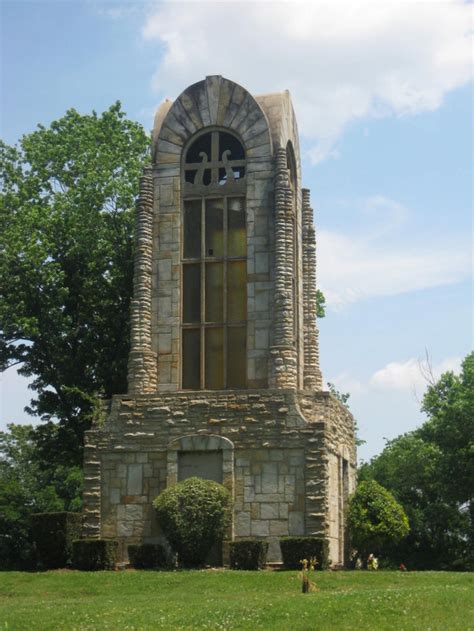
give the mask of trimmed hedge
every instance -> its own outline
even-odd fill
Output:
[[[30,521],[32,537],[36,545],[37,558],[39,566],[43,569],[50,569],[63,568],[71,565],[72,559],[72,555],[73,541],[81,536],[82,517],[81,513],[65,512],[52,512],[50,513],[39,513],[31,515]]]
[[[116,540],[108,539],[81,539],[73,541],[73,568],[84,571],[113,570],[117,561],[118,543]]]
[[[137,569],[151,569],[163,567],[167,566],[167,561],[164,547],[158,544],[145,543],[138,545],[128,545],[128,555],[131,566]]]
[[[316,557],[317,561],[317,569],[327,569],[330,563],[329,556],[328,542],[326,540],[314,537],[285,537],[280,540],[280,546],[284,567],[287,569],[301,569],[301,560]]]
[[[268,549],[268,543],[260,540],[243,540],[241,541],[237,541],[229,542],[230,552],[230,565],[232,569],[249,570],[257,570],[262,568],[265,566]]]

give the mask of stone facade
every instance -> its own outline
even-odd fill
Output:
[[[87,432],[85,454],[85,531],[88,536],[118,537],[125,559],[127,543],[162,540],[151,503],[158,493],[194,470],[204,477],[218,478],[234,496],[234,514],[228,538],[260,537],[270,541],[269,561],[279,561],[278,538],[285,535],[316,535],[328,538],[333,564],[343,563],[346,553],[344,521],[348,494],[354,489],[356,461],[352,415],[330,394],[322,390],[316,317],[316,246],[309,191],[302,188],[297,125],[288,92],[254,97],[231,81],[215,75],[187,88],[174,102],[166,101],[156,113],[152,145],[153,164],[143,172],[137,209],[134,299],[132,304],[128,394],[114,397],[108,406],[105,423]],[[184,176],[183,155],[202,130],[231,132],[245,149],[245,177],[233,185],[234,176],[220,182],[222,193],[234,185],[245,194],[247,271],[246,354],[246,388],[242,390],[186,390],[182,389],[183,271],[182,254]]]

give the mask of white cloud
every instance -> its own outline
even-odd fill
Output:
[[[321,231],[318,240],[319,272],[320,286],[327,299],[328,306],[337,309],[360,300],[380,296],[390,296],[459,282],[468,277],[470,268],[470,257],[464,246],[458,243],[439,243],[428,246],[396,247],[388,248],[360,237],[355,237],[328,231]]]
[[[469,241],[463,238],[447,237],[427,241],[424,234],[411,231],[409,225],[403,227],[410,214],[408,209],[397,202],[379,195],[363,200],[356,200],[352,203],[354,216],[358,218],[356,231],[346,234],[329,230],[321,230],[318,234],[318,283],[326,297],[328,307],[338,309],[360,300],[380,296],[389,296],[459,282],[469,277],[471,270],[471,251]]]
[[[377,388],[393,390],[416,390],[418,388],[424,389],[428,384],[427,378],[431,377],[427,373],[428,369],[426,362],[415,358],[411,358],[404,362],[390,362],[384,367],[373,374],[369,382],[370,386]],[[451,357],[445,359],[441,363],[431,367],[431,375],[436,381],[442,373],[449,371],[459,372],[462,360],[460,357]]]
[[[310,157],[315,163],[337,153],[335,143],[350,121],[371,117],[410,115],[438,108],[447,92],[468,82],[472,76],[471,47],[471,6],[458,0],[428,2],[393,0],[375,1],[281,2],[239,2],[229,0],[218,2],[161,2],[153,5],[143,27],[143,37],[149,41],[157,41],[164,51],[153,81],[155,87],[161,94],[173,92],[177,95],[185,86],[211,74],[220,74],[240,83],[255,93],[291,89],[302,134],[311,141]]]
[[[329,383],[333,383],[336,388],[339,392],[344,393],[348,392],[351,396],[355,394],[362,394],[367,390],[367,386],[357,379],[353,377],[347,372],[342,372],[333,378]]]

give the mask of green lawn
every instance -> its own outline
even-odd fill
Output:
[[[162,572],[131,571],[87,573],[65,571],[40,573],[0,572],[0,629],[121,629],[287,629],[291,630],[356,629],[439,630],[474,629],[474,574],[432,572],[416,573],[386,572],[323,572],[313,575],[319,588],[316,593],[301,594],[297,572],[241,572],[217,570]]]

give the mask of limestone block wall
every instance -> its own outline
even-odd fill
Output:
[[[138,207],[137,234],[137,257],[135,263],[135,288],[132,315],[132,346],[129,365],[130,392],[174,391],[180,389],[181,253],[182,157],[186,147],[196,133],[203,129],[229,129],[240,138],[246,153],[245,191],[247,216],[247,380],[249,388],[321,388],[316,326],[311,309],[316,289],[315,265],[308,264],[308,252],[314,252],[314,233],[308,227],[308,211],[304,216],[298,132],[289,92],[252,97],[243,87],[219,76],[212,76],[189,87],[173,102],[165,101],[157,112],[153,134],[153,165],[144,175]],[[288,155],[293,157],[295,172],[294,191],[289,187]]]
[[[87,432],[85,465],[86,487],[84,498],[86,519],[85,531],[88,536],[117,537],[121,544],[122,556],[126,557],[126,545],[140,541],[159,541],[161,536],[153,512],[152,501],[173,479],[175,458],[177,441],[187,440],[191,450],[202,450],[202,440],[208,441],[208,449],[215,449],[223,439],[231,445],[232,462],[226,470],[225,482],[234,495],[235,505],[233,523],[229,536],[237,539],[252,536],[263,537],[270,542],[270,560],[279,560],[278,537],[286,535],[312,534],[327,537],[330,533],[330,456],[340,449],[341,436],[348,438],[345,449],[350,449],[352,418],[329,393],[297,394],[291,391],[260,390],[251,392],[224,391],[212,392],[172,393],[113,398],[106,424]],[[355,468],[354,457],[350,463],[352,475]],[[179,442],[179,449],[185,448],[186,442]],[[336,563],[342,559],[334,557]]]
[[[191,138],[202,128],[228,128],[241,139],[246,151],[247,269],[247,375],[249,388],[268,387],[268,352],[272,330],[273,270],[273,233],[271,223],[274,172],[272,140],[265,114],[252,96],[240,86],[221,77],[214,76],[191,86],[172,103],[165,101],[155,120],[153,148],[154,215],[153,236],[152,309],[152,349],[158,354],[157,373],[157,389],[164,392],[178,390],[180,386],[181,222],[181,163],[183,152]]]

